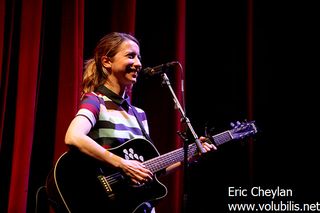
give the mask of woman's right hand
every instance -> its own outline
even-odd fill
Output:
[[[140,162],[136,160],[130,160],[122,159],[121,162],[120,167],[126,175],[130,178],[133,183],[139,185],[147,182],[152,180],[153,173],[148,169]]]

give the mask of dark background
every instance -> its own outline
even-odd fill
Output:
[[[253,1],[253,48],[252,59],[253,81],[252,114],[258,128],[258,133],[250,139],[245,139],[239,142],[225,144],[216,152],[207,156],[195,167],[191,167],[187,187],[189,191],[187,206],[189,212],[227,212],[227,203],[254,203],[259,201],[267,203],[272,201],[270,197],[252,198],[229,197],[227,191],[230,186],[246,188],[260,186],[265,189],[274,189],[278,187],[293,190],[293,197],[278,197],[273,201],[278,202],[313,203],[320,200],[318,166],[319,158],[317,134],[318,130],[317,122],[319,115],[318,93],[319,47],[319,15],[314,1]],[[198,134],[203,136],[205,126],[214,127],[214,132],[218,133],[230,128],[229,123],[237,120],[242,121],[248,118],[248,71],[248,26],[247,15],[248,9],[246,1],[217,1],[211,2],[187,1],[187,13],[186,86],[186,112]],[[167,46],[161,46],[170,30],[155,22],[153,29],[138,30],[137,35],[144,34],[142,51],[146,56],[146,63],[155,64],[174,60],[168,55],[162,56],[161,51]],[[163,106],[160,100],[154,107],[145,107],[150,113],[157,113]],[[152,93],[149,88],[152,97],[167,99],[172,98],[164,90],[162,94]],[[155,20],[167,18],[166,13],[161,13],[152,16]],[[153,34],[161,37],[160,41],[145,34]],[[160,61],[154,61],[153,52],[157,52]],[[156,133],[159,126],[153,124],[151,131]],[[152,81],[152,86],[161,84],[159,79]],[[160,42],[159,47],[149,44],[149,38],[152,44]]]
[[[318,130],[317,122],[319,115],[318,92],[319,88],[317,73],[319,69],[319,15],[313,1],[254,1],[253,33],[253,116],[259,131],[253,138],[251,150],[247,140],[237,143],[228,144],[220,148],[218,152],[209,156],[207,161],[191,171],[190,188],[190,204],[191,211],[227,212],[226,203],[252,203],[257,202],[250,198],[231,198],[227,196],[227,187],[232,186],[247,188],[254,186],[260,186],[267,189],[279,188],[288,188],[293,190],[293,197],[283,197],[278,200],[311,203],[319,200],[319,176],[318,171],[319,154],[317,134]],[[200,133],[206,122],[218,128],[228,128],[228,122],[236,120],[243,120],[248,116],[247,112],[246,61],[246,8],[242,1],[221,1],[206,6],[198,4],[192,1],[189,6],[188,20],[194,20],[188,25],[187,74],[187,109],[192,122]],[[263,202],[269,202],[273,199],[264,197]]]

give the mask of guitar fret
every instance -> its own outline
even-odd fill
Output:
[[[184,157],[184,152],[183,148],[180,148],[178,149],[165,154],[149,160],[145,162],[144,161],[144,165],[154,173],[155,173],[177,162],[179,162],[183,161]],[[196,148],[196,144],[192,144],[190,145],[189,146],[188,153],[188,157],[191,157],[195,153],[197,146]]]
[[[180,148],[175,150],[174,150],[163,155],[150,159],[145,162],[144,161],[144,165],[154,173],[159,171],[177,162],[180,162],[184,160],[184,148]],[[213,139],[215,145],[218,146],[237,138],[241,138],[246,135],[253,134],[251,133],[256,133],[256,129],[252,122],[249,123],[240,125],[240,127],[238,126],[231,130],[226,131],[216,135],[210,137]],[[197,147],[195,143],[189,145],[188,150],[188,158],[194,155],[197,150]],[[250,129],[252,130],[248,131],[248,127],[252,128]],[[236,131],[241,131],[243,132],[238,132]],[[244,132],[242,131],[247,130]]]
[[[220,145],[228,141],[232,140],[232,138],[229,132],[230,131],[227,131],[223,132],[214,136],[213,138],[215,142],[216,145]]]

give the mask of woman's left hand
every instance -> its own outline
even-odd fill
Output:
[[[206,151],[207,152],[217,150],[217,148],[214,144],[210,143],[208,143],[208,139],[206,137],[202,136],[198,139],[201,141],[203,147]]]

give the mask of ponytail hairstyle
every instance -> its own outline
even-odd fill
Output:
[[[99,86],[103,85],[108,77],[108,72],[102,64],[101,60],[102,56],[106,56],[111,58],[117,54],[119,47],[124,41],[128,40],[132,40],[140,46],[139,41],[133,36],[129,34],[117,32],[113,32],[108,34],[101,38],[94,50],[94,57],[84,62],[84,69],[82,85],[82,89],[81,98],[86,93],[95,91]]]

